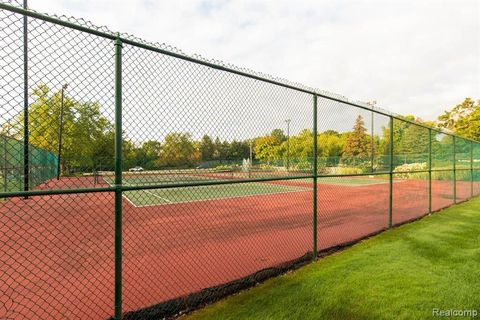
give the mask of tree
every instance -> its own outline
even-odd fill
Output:
[[[162,146],[160,142],[155,140],[151,140],[144,142],[137,152],[137,156],[138,162],[141,165],[146,169],[156,169],[156,164],[159,160],[161,153],[161,148]]]
[[[114,126],[100,113],[100,104],[96,102],[83,102],[77,101],[65,94],[63,108],[63,123],[62,144],[61,148],[62,154],[61,164],[62,172],[66,173],[72,169],[90,170],[111,162],[114,149]],[[35,102],[30,105],[28,110],[30,132],[29,139],[31,145],[57,154],[58,152],[61,107],[62,103],[60,90],[52,93],[48,86],[42,84],[33,89],[33,97]],[[19,137],[23,136],[23,113],[20,113],[13,126],[9,128],[10,134]]]
[[[229,159],[232,160],[238,160],[245,159],[249,157],[249,146],[248,142],[242,141],[238,141],[234,140],[230,143],[229,150]]]
[[[271,136],[260,137],[255,139],[255,155],[256,159],[263,161],[267,163],[273,162],[279,158],[279,150],[280,152],[279,146],[277,143],[277,139]]]
[[[189,133],[171,132],[165,138],[161,148],[160,157],[158,160],[158,165],[164,167],[189,167],[197,163],[200,159],[201,155],[199,150],[195,148],[191,134]]]
[[[227,159],[228,157],[229,149],[229,145],[227,141],[222,142],[219,137],[217,137],[214,142],[214,148],[213,159],[218,161],[222,161]]]
[[[313,132],[308,129],[304,129],[296,135],[290,137],[289,141],[284,141],[281,146],[280,153],[285,161],[288,156],[290,164],[301,163],[307,163],[313,156]],[[287,153],[287,142],[288,144],[288,154]]]
[[[424,158],[428,160],[429,144],[429,130],[425,128],[413,124],[409,124],[403,132],[403,135],[399,143],[397,154],[414,155],[421,158],[422,163]]]
[[[317,142],[318,140],[318,146],[317,148],[318,156],[325,158],[325,164],[330,166],[331,165],[337,165],[341,156],[344,144],[344,142],[340,135],[336,132],[332,130],[328,130],[318,135]]]
[[[356,120],[354,125],[353,130],[348,136],[347,140],[343,148],[343,158],[347,159],[355,157],[364,157],[368,156],[371,151],[371,144],[370,137],[366,134],[367,130],[364,126],[363,116],[359,115]]]
[[[279,145],[288,139],[287,138],[287,137],[282,129],[275,129],[271,132],[270,136],[274,138],[276,142],[277,145]]]
[[[464,101],[438,117],[439,123],[438,122],[439,127],[449,129],[457,134],[471,139],[480,140],[480,100],[475,101],[470,98],[466,98]]]
[[[215,150],[215,146],[212,140],[209,135],[204,135],[200,143],[200,147],[201,157],[202,161],[209,161],[213,159],[214,157]]]

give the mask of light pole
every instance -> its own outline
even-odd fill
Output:
[[[63,125],[64,105],[64,90],[68,88],[68,84],[64,84],[62,87],[61,92],[61,101],[60,116],[59,133],[58,142],[58,154],[57,175],[57,180],[59,180],[61,171],[61,157],[62,143]]]
[[[290,155],[289,148],[290,130],[290,125],[291,119],[288,119],[284,121],[287,123],[287,167],[287,173],[289,170]]]

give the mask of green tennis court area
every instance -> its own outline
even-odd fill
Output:
[[[291,182],[292,180],[269,182],[240,183],[216,185],[184,187],[177,187],[161,189],[136,190],[124,192],[124,197],[132,204],[137,207],[161,205],[200,201],[225,199],[260,195],[264,195],[308,191],[312,189],[311,186],[312,179],[305,179],[293,180],[299,182],[306,183],[302,186]],[[214,181],[237,180],[242,178],[229,172],[166,172],[164,173],[132,174],[127,173],[123,177],[123,183],[126,185],[134,185],[136,186],[147,185],[154,183],[161,184],[169,184],[205,181]],[[389,183],[387,179],[383,179],[367,177],[323,177],[318,179],[318,185],[329,185],[353,187],[368,185]],[[104,175],[103,178],[108,184],[113,185],[114,181],[114,175]]]
[[[262,183],[242,183],[240,184],[216,185],[161,189],[139,190],[124,192],[124,195],[133,205],[138,207],[170,204],[209,200],[224,199],[260,195],[276,194],[305,191],[311,190],[308,188],[300,187],[276,184]]]
[[[318,184],[338,185],[343,186],[353,186],[351,187],[368,185],[383,184],[388,184],[390,180],[386,179],[365,177],[322,177],[317,179]]]
[[[373,185],[380,184],[388,184],[390,180],[386,179],[365,177],[319,177],[316,182],[320,185],[348,186],[353,187]],[[306,179],[301,179],[299,180],[305,183],[312,183],[312,178]],[[398,181],[393,181],[396,182]]]

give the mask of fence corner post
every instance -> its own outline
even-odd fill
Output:
[[[318,186],[317,182],[318,178],[318,170],[317,153],[318,147],[317,130],[318,132],[317,123],[317,114],[318,104],[317,102],[318,98],[316,94],[314,94],[313,99],[314,104],[313,115],[313,260],[317,259],[318,252],[317,243],[317,227],[318,229],[317,222],[318,211],[317,202],[317,190]]]
[[[470,181],[471,179],[470,188],[470,195],[472,199],[474,196],[474,179],[473,160],[473,150],[474,146],[473,141],[470,141]]]
[[[429,151],[428,158],[428,167],[429,185],[429,214],[433,213],[432,212],[432,130],[433,129],[429,128],[429,144],[428,153]]]
[[[122,42],[119,35],[115,41],[115,232],[115,245],[114,243],[115,251],[114,300],[114,316],[116,320],[122,320],[122,46]]]
[[[456,179],[456,136],[453,136],[453,192],[454,204],[458,203],[457,202],[457,192],[456,188],[457,184]]]
[[[388,228],[392,228],[393,224],[393,182],[394,160],[394,148],[393,143],[394,145],[393,123],[394,120],[392,116],[390,116],[389,131],[389,138],[390,142],[389,147],[390,167],[389,174],[389,207]]]

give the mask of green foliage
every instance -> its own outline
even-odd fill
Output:
[[[357,174],[361,174],[365,172],[364,168],[358,167],[339,167],[337,172],[335,173],[340,174],[346,175]]]
[[[371,151],[371,138],[366,134],[367,130],[364,126],[363,116],[359,115],[356,120],[352,132],[348,134],[346,142],[343,146],[342,163],[350,163],[354,161],[354,158],[368,157]]]
[[[403,154],[417,154],[415,155],[424,154],[428,154],[429,150],[429,141],[430,139],[429,134],[429,130],[419,126],[408,123],[405,127],[404,131],[402,132],[403,136],[400,136],[398,142],[398,153]]]
[[[438,117],[440,127],[451,130],[457,134],[471,139],[480,140],[480,100],[475,101],[470,98],[466,98],[464,101]]]
[[[188,133],[172,132],[165,137],[164,142],[161,147],[160,156],[157,161],[159,167],[190,167],[199,162],[201,155],[199,151],[195,146],[191,134]]]
[[[255,155],[256,159],[269,163],[274,161],[278,159],[280,153],[279,146],[276,139],[271,136],[263,136],[265,137],[260,137],[255,140]]]
[[[369,150],[369,143],[370,143],[368,135],[366,134],[367,130],[364,126],[363,118],[359,115],[356,120],[354,125],[353,130],[348,136],[347,140],[343,148],[343,156],[346,157],[364,156],[368,156]]]
[[[202,161],[208,161],[213,159],[214,157],[215,150],[215,146],[212,140],[208,135],[204,135],[200,143],[201,153],[201,157]]]
[[[99,103],[93,102],[83,102],[77,101],[65,94],[64,99],[63,132],[62,137],[62,156],[61,163],[63,172],[68,172],[77,168],[84,170],[88,168],[93,168],[103,163],[113,161],[114,126],[101,114]],[[36,147],[57,154],[58,150],[61,106],[61,91],[53,92],[47,86],[42,84],[33,90],[33,97],[35,102],[30,105],[29,110],[30,143]],[[16,125],[9,129],[10,136],[19,137],[23,135],[23,113],[18,115],[18,119],[15,121]]]
[[[279,129],[275,129],[271,132],[270,136],[274,138],[276,140],[276,144],[279,145],[283,142],[287,140],[287,137],[283,131],[284,130]]]
[[[317,152],[318,150],[318,156],[326,158],[325,165],[328,166],[333,166],[338,165],[344,146],[346,142],[346,135],[341,135],[336,132],[332,130],[329,130],[319,134],[317,139],[318,145]]]
[[[227,141],[205,135],[197,142],[190,133],[172,132],[165,137],[163,141],[150,140],[137,144],[127,139],[123,139],[124,168],[141,166],[148,170],[169,167],[193,167],[201,164],[233,162],[241,163],[242,159],[249,158],[252,146],[253,159],[266,165],[277,166],[285,166],[288,162],[290,167],[305,170],[312,166],[313,150],[313,131],[306,129],[287,137],[283,130],[276,128],[267,135],[248,140],[240,140]],[[114,125],[101,114],[101,107],[98,103],[77,101],[68,95],[68,89],[64,97],[64,108],[62,146],[62,168],[64,173],[94,169],[112,170],[114,166]],[[333,130],[327,130],[318,134],[318,142],[317,155],[320,172],[353,166],[352,172],[356,173],[388,165],[388,159],[382,162],[389,153],[389,128],[384,127],[382,137],[374,136],[372,145],[372,137],[368,134],[362,117],[358,115],[351,132],[340,133]],[[40,85],[33,90],[34,103],[29,108],[30,141],[32,145],[56,154],[58,150],[59,122],[61,99],[60,91],[53,92],[45,85]],[[425,162],[428,152],[429,133],[427,129],[396,119],[393,124],[394,138],[395,164]],[[439,117],[443,126],[474,138],[479,138],[480,117],[479,104],[467,98],[463,103]],[[453,146],[450,136],[438,135],[433,139],[432,148],[435,167],[448,166],[451,161],[447,155],[451,154]],[[23,132],[22,124],[23,115],[19,113],[16,125],[2,124],[2,133],[10,137],[21,139]],[[459,140],[457,144],[457,158],[468,158],[470,145]],[[414,116],[406,116],[406,120],[414,120]],[[474,148],[474,158],[480,153]],[[371,158],[374,149],[375,159]]]
[[[308,129],[304,129],[297,135],[291,136],[289,140],[283,142],[281,146],[281,153],[285,159],[287,156],[287,148],[288,150],[288,154],[291,163],[295,163],[306,162],[313,157],[313,132]]]

